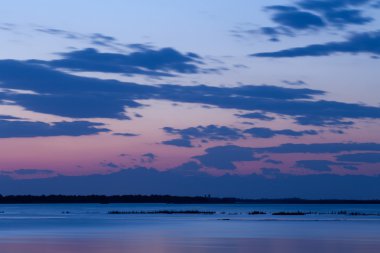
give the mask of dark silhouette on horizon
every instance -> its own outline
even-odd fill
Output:
[[[334,199],[320,199],[316,200],[295,198],[273,199],[252,199],[230,198],[225,198],[211,197],[210,195],[200,196],[182,196],[160,195],[78,195],[41,195],[37,196],[31,195],[12,195],[4,196],[0,195],[0,204],[55,204],[59,203],[66,204],[75,204],[79,203],[88,204],[99,204],[122,203],[155,203],[178,204],[380,204],[380,199],[366,200]]]

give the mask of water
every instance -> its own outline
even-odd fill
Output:
[[[129,252],[185,252],[281,252],[285,253],[312,252],[334,252],[343,251],[347,253],[380,252],[380,216],[373,215],[361,216],[334,214],[343,211],[365,214],[380,214],[380,205],[222,205],[182,205],[160,204],[58,204],[54,205],[0,205],[0,253],[82,252],[106,253]],[[142,211],[146,212],[160,210],[186,210],[215,211],[214,215],[196,214],[109,214],[110,211]],[[312,214],[300,216],[275,216],[271,213],[282,212],[312,212]],[[267,213],[263,215],[247,215],[251,211],[263,211]]]

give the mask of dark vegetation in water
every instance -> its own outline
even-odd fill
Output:
[[[252,215],[264,215],[268,213],[261,211],[260,211],[252,211],[247,214]]]
[[[216,214],[216,212],[212,211],[207,211],[189,210],[160,210],[156,211],[109,211],[108,214],[202,214],[209,215]]]
[[[280,211],[282,212],[276,212],[272,213],[272,215],[276,215],[277,216],[281,215],[286,216],[294,216],[305,215],[308,213],[298,211],[296,212],[286,212]]]
[[[338,215],[356,216],[380,216],[380,213],[370,213],[356,212],[352,212],[344,210],[343,210],[336,212],[331,212],[327,214]]]
[[[4,196],[0,195],[0,204],[50,204],[61,203],[65,204],[74,203],[98,203],[102,204],[117,203],[159,203],[182,204],[380,204],[380,200],[336,200],[332,199],[318,200],[311,200],[295,198],[279,199],[251,199],[229,198],[222,198],[212,197],[208,195],[204,196],[194,196],[196,197],[184,196],[158,195],[114,195],[110,196],[106,195],[42,195],[38,196],[28,195],[14,195]]]
[[[305,211],[307,212],[299,211],[281,211],[277,212],[269,213],[262,211],[255,210],[247,213],[249,215],[265,215],[267,214],[275,216],[301,216],[314,214],[315,215],[335,215],[358,216],[380,216],[380,214],[371,213],[353,212],[345,211],[345,210],[334,212],[326,212],[328,213],[319,212]],[[142,211],[118,211],[114,210],[107,213],[110,214],[122,214],[126,215],[131,214],[205,214],[209,215],[218,214],[227,215],[231,215],[246,214],[244,213],[230,213],[222,212],[218,213],[214,211],[187,210],[164,210]]]

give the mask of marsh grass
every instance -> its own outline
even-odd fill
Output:
[[[212,211],[208,211],[190,210],[159,210],[155,211],[109,211],[108,214],[197,214],[212,215],[216,213],[217,212]]]

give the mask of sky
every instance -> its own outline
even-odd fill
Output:
[[[0,56],[0,194],[153,194],[226,196],[252,198],[350,198],[365,199],[380,198],[380,70],[380,0],[290,0],[274,1],[227,0],[191,1],[169,0],[86,0],[47,1],[4,0],[0,12],[0,35],[3,41]]]

